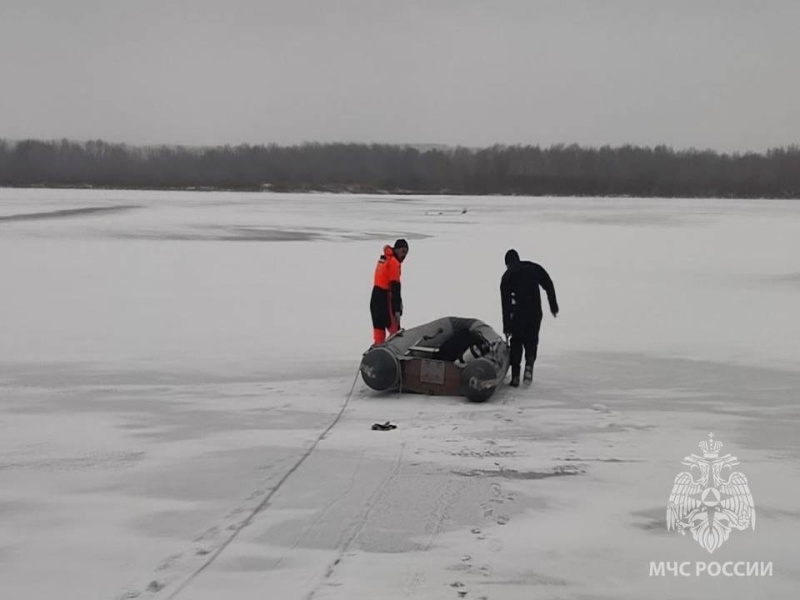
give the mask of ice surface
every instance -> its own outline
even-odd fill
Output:
[[[794,597],[800,576],[795,550],[800,524],[794,493],[800,489],[797,398],[800,387],[800,264],[797,250],[800,204],[780,201],[420,197],[1,189],[0,196],[0,589],[2,598],[347,598],[545,598],[707,598]],[[358,381],[345,413],[322,440],[348,395],[361,353],[371,342],[368,302],[373,266],[384,243],[406,237],[412,248],[403,268],[406,326],[450,314],[479,318],[499,328],[499,280],[508,247],[548,268],[555,282],[562,311],[556,320],[546,314],[533,387],[501,390],[486,405],[472,405],[460,398],[377,395]],[[756,531],[736,532],[712,557],[689,538],[665,530],[665,510],[673,479],[710,430],[724,443],[749,479],[758,517]],[[774,561],[772,578],[649,577],[650,561]],[[396,431],[371,431],[372,422],[396,422]]]

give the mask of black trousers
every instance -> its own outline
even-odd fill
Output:
[[[370,310],[373,328],[380,329],[385,329],[390,327],[393,320],[390,309],[390,305],[389,292],[381,289],[377,287],[373,287],[370,303]]]
[[[524,352],[526,364],[534,364],[537,357],[538,350],[539,334],[542,319],[541,315],[527,323],[512,329],[510,341],[510,361],[512,376],[520,374],[521,364],[521,360]]]

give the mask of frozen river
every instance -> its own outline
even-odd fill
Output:
[[[0,597],[12,599],[177,598],[197,599],[548,598],[791,598],[800,587],[796,542],[800,537],[800,407],[800,203],[785,201],[423,197],[0,189]],[[376,395],[359,382],[338,423],[322,438],[347,399],[361,354],[372,341],[368,307],[374,264],[384,244],[400,236],[410,240],[410,254],[403,266],[406,327],[446,315],[481,318],[500,330],[499,281],[508,247],[546,267],[555,281],[562,313],[544,320],[536,377],[531,389],[500,389],[488,404],[472,405],[460,398]],[[757,527],[734,532],[712,555],[691,538],[666,529],[665,513],[674,478],[710,431],[739,459],[754,499]],[[651,575],[651,563],[744,563],[772,563],[772,577]],[[399,427],[376,433],[369,425],[389,419]]]

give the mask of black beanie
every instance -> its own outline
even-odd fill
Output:
[[[405,248],[408,249],[409,247],[408,242],[404,239],[400,238],[395,241],[394,246],[395,249]]]
[[[505,262],[506,266],[510,266],[519,263],[520,259],[519,255],[515,249],[511,249],[506,252],[505,257]]]

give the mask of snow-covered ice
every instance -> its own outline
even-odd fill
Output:
[[[152,598],[211,599],[534,598],[794,598],[800,582],[796,548],[800,535],[800,515],[794,495],[800,491],[800,317],[800,203],[777,201],[302,195],[235,193],[0,189],[0,597],[17,600]],[[508,247],[548,268],[555,282],[562,313],[555,320],[546,314],[534,382],[531,388],[501,388],[489,403],[472,405],[461,398],[379,395],[358,381],[341,416],[362,353],[371,341],[368,301],[374,264],[384,243],[407,238],[412,246],[404,268],[405,326],[452,314],[480,318],[499,328],[499,281]],[[740,461],[755,500],[756,530],[737,531],[711,556],[688,536],[666,531],[665,506],[682,461],[711,430]],[[650,562],[773,562],[772,577],[650,576]],[[372,432],[370,424],[390,420],[399,428]]]

